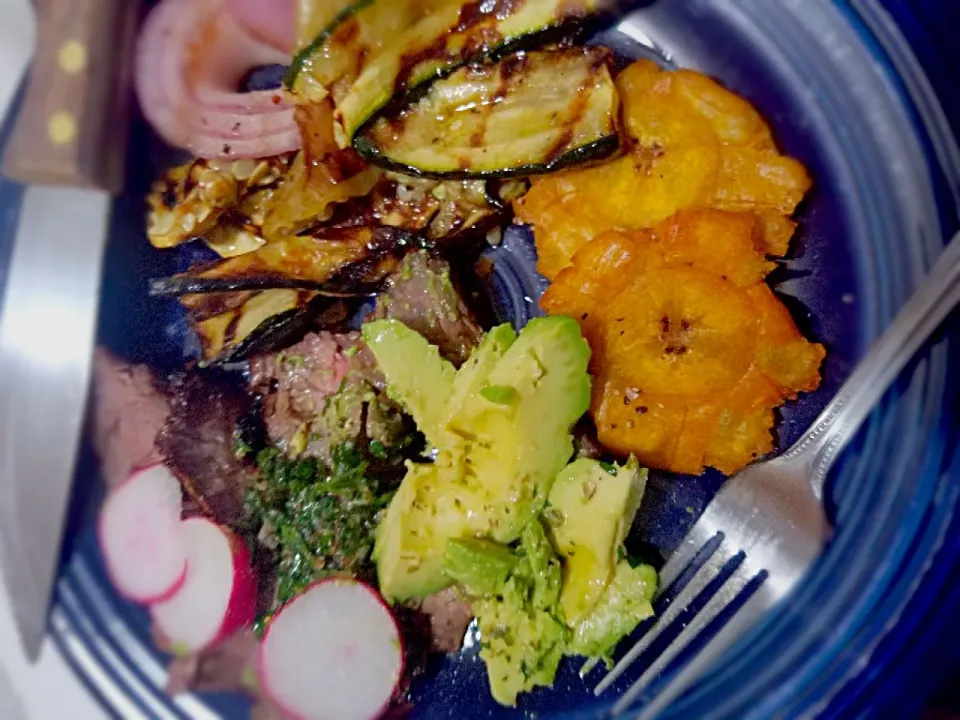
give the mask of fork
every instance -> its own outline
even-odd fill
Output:
[[[723,612],[730,618],[638,715],[637,720],[653,718],[679,696],[730,646],[798,583],[821,552],[831,530],[823,506],[823,487],[831,466],[907,363],[960,301],[960,232],[950,241],[928,276],[811,427],[796,444],[781,456],[749,466],[727,480],[660,572],[660,594],[666,598],[679,589],[658,619],[594,690],[598,695],[608,689],[695,601],[703,606],[615,704],[611,714],[618,717]],[[753,591],[737,610],[733,604],[749,587]],[[681,588],[675,588],[686,575],[691,577]]]

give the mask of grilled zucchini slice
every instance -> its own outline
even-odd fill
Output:
[[[493,64],[466,66],[433,83],[421,99],[392,117],[379,117],[353,141],[359,153],[378,165],[411,174],[433,177],[500,177],[548,173],[581,162],[607,157],[619,148],[619,96],[611,74],[612,56],[606,49],[594,47],[512,54]]]
[[[551,32],[583,20],[598,8],[598,0],[486,0],[469,2],[432,2],[432,11],[403,32],[393,31],[397,41],[389,44],[365,67],[342,100],[338,101],[335,116],[337,141],[343,146],[349,144],[359,130],[394,98],[403,98],[418,90],[426,83],[448,74],[470,62],[505,54],[523,44],[540,42]],[[380,0],[374,5],[394,4],[398,0]]]
[[[318,102],[332,95],[336,106],[337,138],[342,148],[349,145],[357,131],[394,98],[402,101],[426,83],[451,72],[469,62],[506,54],[521,45],[533,45],[578,23],[598,10],[601,0],[472,0],[360,0],[346,7],[313,43],[296,55],[285,82],[301,103]]]
[[[369,62],[379,54],[390,40],[398,37],[403,30],[413,25],[428,12],[431,7],[438,4],[436,0],[357,0],[343,6],[330,23],[314,40],[295,55],[285,77],[285,83],[300,104],[323,101],[331,95],[336,103],[344,96]]]

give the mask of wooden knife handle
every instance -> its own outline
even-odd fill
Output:
[[[129,81],[138,2],[132,0],[36,0],[38,36],[36,53],[20,113],[4,159],[3,173],[18,182],[79,186],[118,192],[123,184],[124,155],[128,134]]]

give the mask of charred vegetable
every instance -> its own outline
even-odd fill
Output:
[[[394,98],[401,99],[431,80],[450,73],[467,63],[506,53],[522,44],[534,44],[586,17],[598,9],[598,0],[528,0],[524,2],[479,2],[403,0],[361,0],[342,12],[335,22],[294,59],[286,83],[303,102],[316,102],[332,95],[336,104],[337,138],[342,147],[349,145],[357,131]]]
[[[489,194],[484,182],[479,180],[463,181],[452,180],[442,181],[387,172],[369,198],[373,217],[381,224],[423,232],[427,239],[434,241],[453,239],[473,231],[484,232],[505,214],[505,207]]]
[[[420,100],[393,117],[381,117],[353,140],[358,151],[376,164],[417,175],[454,177],[529,175],[554,171],[580,162],[606,157],[619,147],[619,98],[610,70],[611,54],[602,48],[571,48],[562,50],[511,54],[495,64],[465,67],[432,84]]]
[[[216,227],[224,213],[238,209],[250,194],[276,185],[286,173],[292,158],[289,154],[259,161],[253,160],[222,161],[198,160],[171,169],[155,183],[147,199],[149,210],[147,221],[147,233],[152,246],[159,248],[169,248],[205,235]]]
[[[335,205],[368,194],[380,178],[382,171],[375,167],[371,167],[351,148],[341,149],[336,145],[333,135],[333,110],[330,101],[296,107],[295,115],[303,140],[303,151],[297,154],[283,182],[264,204],[262,225],[264,236],[269,240],[287,235],[300,233],[329,219],[333,213]]]
[[[335,101],[341,98],[362,70],[365,64],[379,53],[387,39],[396,36],[398,29],[408,27],[423,10],[425,3],[408,0],[397,2],[378,2],[374,0],[358,0],[342,8],[307,46],[302,48],[292,60],[285,78],[285,85],[296,94],[298,101],[307,103],[324,101],[332,95]]]
[[[348,145],[360,129],[395,97],[409,94],[425,83],[452,72],[466,63],[502,54],[526,40],[531,43],[543,38],[548,31],[560,29],[572,21],[581,20],[597,9],[597,0],[528,0],[524,2],[441,2],[432,6],[432,11],[405,27],[407,32],[391,34],[400,41],[388,45],[365,67],[342,100],[338,101],[335,115],[337,138],[341,145]],[[370,9],[379,12],[384,5],[424,4],[415,0],[380,0]]]
[[[368,227],[324,228],[313,236],[290,236],[268,244],[251,253],[217,262],[170,278],[155,280],[151,283],[150,293],[155,296],[175,296],[200,293],[289,288],[309,289],[332,295],[359,295],[374,291],[397,267],[405,254],[417,244],[416,236],[397,228],[376,226]]]
[[[314,42],[318,35],[333,24],[339,14],[357,4],[356,0],[326,0],[319,2],[315,0],[296,0],[296,48],[303,48]]]
[[[270,351],[303,334],[318,315],[332,302],[314,292],[290,289],[277,289],[258,292],[235,292],[186,295],[179,300],[190,315],[199,338],[202,352],[202,365],[243,360],[250,356]]]

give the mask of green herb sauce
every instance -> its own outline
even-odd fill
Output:
[[[275,448],[263,450],[256,456],[261,478],[247,493],[247,505],[253,517],[262,523],[278,555],[278,602],[284,603],[314,581],[335,575],[346,575],[372,580],[374,573],[370,557],[374,542],[374,532],[380,513],[388,506],[392,493],[382,488],[382,482],[369,472],[369,464],[363,452],[351,444],[343,444],[334,450],[332,467],[327,467],[317,459],[309,457],[292,458]]]

